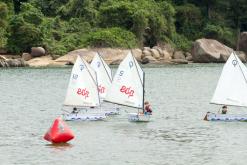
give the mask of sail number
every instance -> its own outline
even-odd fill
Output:
[[[84,65],[82,63],[80,66],[80,67],[81,72],[84,68]]]
[[[105,87],[104,87],[100,85],[99,84],[98,89],[99,93],[105,93]]]
[[[85,97],[85,100],[88,96],[89,98],[89,92],[85,87],[84,89],[78,88],[77,90],[77,94]]]
[[[124,94],[128,95],[128,98],[134,95],[134,90],[130,89],[132,88],[130,87],[127,88],[126,86],[122,86],[120,90],[120,92],[124,93]]]

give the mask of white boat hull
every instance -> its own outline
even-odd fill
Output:
[[[106,116],[113,115],[119,115],[120,113],[120,109],[118,108],[111,108],[113,109],[108,109],[104,110],[104,112]]]
[[[106,119],[106,115],[104,113],[102,114],[83,114],[77,113],[79,114],[73,113],[69,113],[71,114],[63,114],[63,120],[68,121],[98,121]]]
[[[236,115],[232,114],[219,114],[208,112],[205,117],[204,120],[211,121],[247,121],[247,114],[242,115],[240,114]]]
[[[149,122],[151,117],[151,115],[147,114],[133,113],[129,113],[128,116],[128,120],[132,122]]]

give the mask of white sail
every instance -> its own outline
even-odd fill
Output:
[[[67,91],[67,94],[64,103],[64,105],[79,107],[83,106],[99,106],[99,96],[98,92],[97,83],[95,80],[97,80],[97,77],[95,72],[91,67],[84,59],[79,56],[78,56],[76,61],[73,67]]]
[[[143,85],[144,73],[140,67],[138,63],[132,54],[129,52],[125,59],[121,62],[115,75],[113,80],[112,85],[107,94],[105,100],[111,102],[128,106],[139,108],[143,108],[143,104],[144,90],[143,91],[144,86]]]
[[[211,103],[220,104],[230,105],[239,106],[247,106],[247,69],[238,57],[233,52],[231,55],[224,66],[219,80],[216,88],[215,92],[211,101]]]
[[[98,87],[100,98],[104,99],[106,95],[106,94],[110,87],[112,82],[112,73],[110,67],[109,67],[98,53],[97,52],[93,59],[91,63],[91,67],[95,70],[97,75]]]

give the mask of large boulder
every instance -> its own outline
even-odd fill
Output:
[[[163,56],[164,60],[168,60],[172,59],[171,55],[167,50],[163,50]]]
[[[142,64],[153,63],[158,63],[158,62],[154,57],[150,56],[147,56],[143,58],[141,62]]]
[[[151,50],[151,55],[156,59],[160,59],[160,54],[158,50],[156,49],[151,49],[150,52]]]
[[[152,56],[152,54],[150,50],[145,49],[143,50],[143,54],[142,58],[143,58],[147,56]]]
[[[181,51],[175,51],[173,55],[173,59],[181,59],[185,60],[185,56],[183,52]]]
[[[235,52],[242,62],[245,63],[247,62],[247,60],[245,52],[241,51],[235,51]]]
[[[79,55],[85,59],[86,61],[90,63],[95,55],[96,52],[98,52],[102,57],[107,64],[117,64],[124,59],[130,50],[106,48],[102,48],[100,49],[80,49],[72,51],[65,55],[61,57],[56,59],[55,62],[65,62],[69,64],[74,64],[76,60],[78,55]],[[132,51],[137,60],[140,60],[141,56],[141,50],[135,49],[132,50]]]
[[[46,55],[44,54],[46,53],[44,48],[40,47],[32,47],[31,49],[31,53],[32,57],[38,57]]]
[[[137,60],[138,61],[140,62],[142,58],[142,50],[140,49],[132,49],[132,52],[134,56]]]
[[[100,53],[102,57],[106,62],[108,64],[119,64],[127,55],[130,51],[129,49],[118,49],[106,48],[102,48],[100,49],[94,50],[92,51],[96,51],[100,52]],[[132,51],[136,57],[139,56],[138,58],[140,58],[141,54],[138,54],[138,50],[132,50]]]
[[[191,53],[187,52],[186,51],[185,56],[187,61],[193,61],[193,57],[192,57]]]
[[[242,32],[240,36],[239,42],[238,45],[239,46],[239,50],[245,52],[246,55],[247,53],[247,32]]]
[[[9,68],[10,67],[23,67],[27,66],[27,63],[22,59],[7,59],[6,62]]]
[[[165,57],[164,56],[163,50],[158,46],[155,46],[151,49],[156,49],[159,53],[161,58]]]
[[[166,50],[168,53],[172,55],[172,53],[173,55],[175,51],[174,47],[167,43],[165,44],[160,46],[162,50]]]
[[[90,62],[95,54],[95,52],[90,51],[87,49],[77,49],[79,50],[75,50],[68,53],[67,54],[56,59],[55,62],[61,63],[74,64],[76,60],[78,55],[82,56],[87,62]]]
[[[34,67],[46,67],[50,65],[53,61],[51,56],[44,56],[40,57],[34,58],[26,62],[29,64],[29,66]]]
[[[234,50],[230,48],[215,40],[211,39],[197,39],[193,45],[192,52],[193,61],[196,62],[205,63],[214,62],[218,63],[219,62],[225,62],[233,51]]]
[[[6,58],[5,56],[0,55],[0,67],[24,67],[29,65],[22,59],[20,58],[12,58],[14,59],[10,58]]]
[[[28,53],[23,53],[21,57],[24,61],[30,61],[28,60],[32,59],[32,55]]]

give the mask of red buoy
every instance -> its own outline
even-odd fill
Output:
[[[55,120],[53,124],[47,132],[44,137],[44,139],[53,143],[65,143],[73,139],[74,137],[73,133],[72,132],[63,120],[60,117],[56,119]]]

